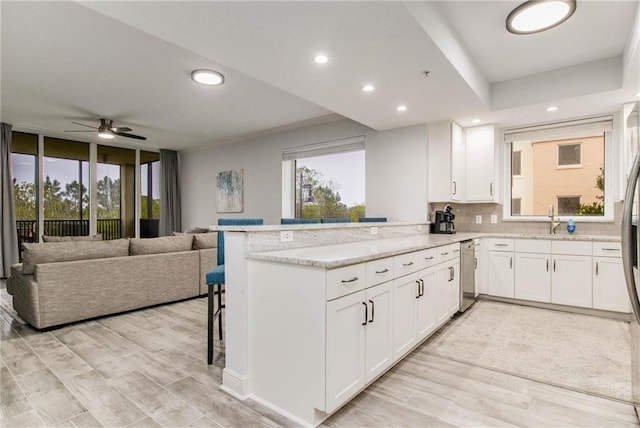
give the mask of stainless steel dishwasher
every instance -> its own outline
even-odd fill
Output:
[[[460,307],[459,311],[463,312],[475,302],[475,277],[474,273],[475,267],[475,246],[472,240],[461,241],[461,259],[460,294]]]

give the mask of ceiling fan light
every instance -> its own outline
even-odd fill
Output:
[[[199,70],[195,70],[191,73],[191,77],[193,81],[200,84],[210,86],[215,86],[220,85],[224,83],[224,76],[220,73],[212,70],[200,69]]]
[[[98,135],[100,138],[107,139],[114,139],[114,137],[113,133],[109,130],[108,129],[106,130],[99,130]]]
[[[506,27],[509,32],[516,34],[531,34],[544,31],[552,28],[560,24],[570,18],[574,13],[576,9],[576,0],[530,0],[515,8],[508,16],[506,22]]]

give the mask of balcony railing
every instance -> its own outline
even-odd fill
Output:
[[[84,236],[89,235],[89,220],[44,220],[44,230],[40,235],[57,236]],[[37,220],[17,220],[17,226],[18,242],[20,249],[23,243],[39,242],[37,230]],[[121,236],[121,219],[98,219],[97,226],[97,233],[101,233],[103,240],[108,240],[119,239]]]

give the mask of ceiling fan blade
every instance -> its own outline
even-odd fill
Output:
[[[73,122],[72,120],[72,123],[78,125],[88,127],[94,129],[99,129],[96,127],[84,124],[77,122]]]
[[[141,140],[146,140],[146,137],[136,135],[123,132],[114,132],[115,135]]]
[[[132,131],[132,129],[128,127],[112,127],[111,129],[114,133],[123,132],[128,132]]]

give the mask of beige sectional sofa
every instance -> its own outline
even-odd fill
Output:
[[[13,305],[15,310],[34,327],[41,329],[96,317],[207,294],[207,287],[204,278],[205,273],[216,265],[217,251],[217,233],[183,234],[175,236],[145,239],[123,239],[108,241],[55,242],[37,244],[24,244],[23,263],[12,266],[11,275],[7,283],[7,291],[13,295]]]

